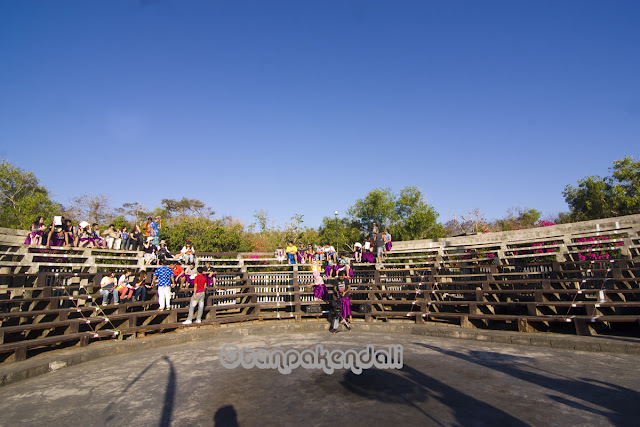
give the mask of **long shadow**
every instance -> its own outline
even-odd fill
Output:
[[[386,404],[392,403],[406,405],[420,412],[426,419],[422,421],[430,424],[443,425],[484,425],[523,426],[528,425],[500,409],[472,397],[438,380],[423,373],[405,363],[400,371],[391,371],[374,369],[364,370],[360,375],[356,375],[349,371],[345,374],[341,383],[346,390],[364,398],[380,401]],[[431,413],[423,408],[437,408],[436,402],[449,407],[456,422],[438,417],[438,413]],[[413,420],[419,425],[420,420]]]
[[[558,393],[595,405],[606,410],[596,409],[571,399],[553,394],[548,394],[549,398],[573,408],[607,417],[615,425],[637,425],[630,414],[635,414],[640,402],[640,392],[613,384],[586,378],[579,378],[575,379],[552,373],[521,362],[527,358],[520,358],[512,356],[507,357],[503,354],[484,351],[471,351],[468,355],[451,350],[446,350],[423,343],[413,343],[415,344],[462,360],[489,368]],[[538,372],[547,372],[555,377],[543,375]],[[523,368],[535,369],[537,372],[527,370]]]
[[[169,365],[170,370],[166,388],[163,407],[160,425],[163,427],[167,427],[170,425],[175,399],[176,387],[177,383],[176,378],[176,374],[173,363],[168,356],[163,356],[163,358]]]

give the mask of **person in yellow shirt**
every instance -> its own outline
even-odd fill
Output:
[[[295,264],[296,260],[295,262],[296,255],[298,251],[297,247],[292,243],[294,242],[289,242],[285,250],[290,264]]]

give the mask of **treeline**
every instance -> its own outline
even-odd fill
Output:
[[[319,228],[305,227],[303,215],[295,214],[288,223],[281,226],[275,225],[264,210],[256,210],[253,224],[246,225],[231,217],[216,218],[214,210],[200,200],[184,198],[180,200],[163,199],[160,206],[149,209],[134,201],[113,209],[107,195],[80,195],[64,205],[51,200],[49,193],[32,172],[25,171],[3,160],[0,166],[0,227],[27,229],[38,216],[43,215],[48,223],[54,215],[62,215],[77,223],[82,220],[98,223],[103,230],[112,222],[118,229],[126,225],[130,231],[135,224],[142,224],[148,216],[162,218],[161,238],[167,241],[170,250],[177,251],[189,237],[198,251],[228,252],[273,251],[277,245],[292,241],[296,243],[338,245],[342,251],[351,251],[354,242],[363,242],[374,221],[383,229],[387,228],[395,240],[409,240],[450,236],[469,233],[522,229],[548,225],[640,213],[640,161],[634,162],[633,158],[626,157],[613,163],[611,177],[588,176],[578,181],[578,187],[567,185],[563,193],[570,210],[553,218],[541,219],[542,214],[539,210],[512,208],[505,218],[488,221],[478,208],[442,224],[438,222],[439,215],[432,206],[425,203],[422,193],[415,187],[406,187],[395,193],[390,189],[374,189],[353,204],[342,217],[325,217]]]

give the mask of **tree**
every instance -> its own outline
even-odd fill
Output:
[[[28,229],[31,223],[39,216],[44,216],[48,222],[55,215],[60,214],[61,206],[51,200],[47,189],[39,184],[38,180],[33,173],[25,171],[4,160],[0,164],[0,226],[9,228]]]
[[[436,222],[439,215],[434,208],[424,203],[421,192],[415,187],[410,186],[401,189],[400,194],[395,203],[396,220],[395,224],[390,224],[389,230],[396,240],[411,240],[422,239],[427,237],[436,238],[444,236],[444,229],[442,225]]]
[[[570,213],[572,221],[580,221],[640,213],[640,161],[634,163],[633,158],[627,156],[622,159],[615,161],[610,169],[613,173],[611,177],[588,176],[578,181],[578,188],[567,185],[562,194],[570,208]]]
[[[319,229],[319,233],[318,237],[319,243],[334,245],[338,244],[340,247],[335,249],[341,251],[347,250],[351,252],[354,250],[354,243],[362,240],[361,230],[358,223],[349,218],[339,218],[336,225],[336,219],[332,217],[324,217],[321,225]]]
[[[207,207],[205,203],[199,200],[195,199],[182,198],[181,200],[169,199],[162,199],[161,204],[168,217],[178,216],[181,221],[187,217],[201,217],[211,219],[215,213],[211,208]]]
[[[72,203],[66,210],[66,216],[80,221],[85,220],[92,223],[97,223],[102,225],[111,220],[113,216],[113,212],[109,204],[109,196],[102,194],[93,195],[85,194],[83,195],[72,199]]]
[[[424,202],[421,192],[415,187],[409,186],[401,189],[399,196],[395,194],[389,189],[375,189],[368,193],[364,199],[358,199],[353,206],[347,210],[355,225],[362,231],[361,239],[366,238],[373,222],[376,222],[381,229],[387,228],[394,237],[394,240],[408,240],[440,237],[444,236],[444,227],[436,222],[439,215],[433,208]]]
[[[532,228],[536,226],[542,214],[541,212],[535,209],[523,209],[518,207],[509,209],[507,219],[496,220],[494,224],[489,227],[489,229],[493,229],[497,231],[503,231]]]

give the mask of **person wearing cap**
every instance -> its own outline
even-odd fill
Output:
[[[188,264],[194,263],[195,259],[195,249],[193,248],[190,240],[187,240],[184,247],[181,249],[180,254],[178,257],[183,263]]]

